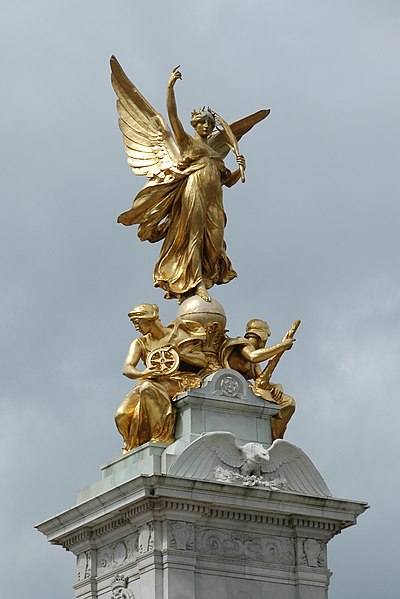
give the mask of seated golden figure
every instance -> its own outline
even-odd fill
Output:
[[[140,304],[132,309],[128,315],[135,328],[143,335],[132,342],[124,363],[123,374],[129,378],[139,381],[132,391],[128,393],[115,414],[116,425],[124,441],[123,451],[128,451],[150,441],[167,444],[173,443],[176,415],[176,410],[172,402],[175,395],[191,387],[198,387],[201,383],[201,378],[196,373],[207,365],[207,360],[201,349],[205,334],[204,329],[197,323],[185,322],[179,319],[167,327],[160,322],[157,304]],[[144,371],[136,368],[141,360],[145,365]]]
[[[281,385],[270,382],[269,376],[265,376],[269,364],[274,360],[278,360],[281,355],[292,347],[294,340],[288,333],[282,342],[270,347],[264,347],[270,335],[269,325],[265,321],[258,319],[252,319],[247,324],[244,338],[227,339],[221,349],[221,362],[225,368],[231,368],[242,374],[247,380],[252,381],[251,387],[254,394],[280,405],[280,412],[271,420],[272,440],[283,437],[289,421],[295,410],[295,400],[284,393]],[[263,372],[259,364],[264,361],[271,359]]]

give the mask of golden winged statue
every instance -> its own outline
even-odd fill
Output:
[[[174,90],[175,83],[183,77],[177,67],[171,72],[167,87],[167,108],[172,134],[162,115],[155,111],[126,75],[114,55],[111,59],[112,84],[117,96],[117,108],[119,115],[119,126],[122,133],[129,165],[135,174],[146,176],[149,180],[133,200],[132,208],[118,216],[118,222],[127,226],[138,224],[138,238],[154,243],[163,239],[163,244],[154,271],[154,286],[164,289],[166,298],[176,298],[181,302],[195,293],[207,301],[211,301],[207,291],[214,285],[228,282],[237,276],[226,253],[224,234],[226,219],[222,198],[222,185],[229,187],[244,179],[245,159],[238,151],[237,141],[256,124],[269,115],[269,110],[261,110],[237,121],[229,126],[208,107],[192,111],[191,124],[195,131],[193,137],[186,132],[178,116]],[[231,148],[236,155],[238,169],[232,172],[226,168],[223,161]],[[216,129],[218,123],[222,129]]]

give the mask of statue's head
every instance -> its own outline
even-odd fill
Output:
[[[209,137],[214,129],[216,124],[216,120],[214,112],[208,107],[202,106],[204,107],[192,111],[191,118],[190,122],[192,126],[196,131],[200,137],[205,138]]]
[[[267,323],[260,319],[252,319],[247,323],[245,337],[249,338],[255,335],[265,343],[268,339],[270,335],[270,329]]]
[[[157,304],[140,304],[131,309],[128,315],[135,328],[143,334],[147,334],[151,328],[154,322],[159,319],[159,310]]]

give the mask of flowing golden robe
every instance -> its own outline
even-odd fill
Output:
[[[139,380],[134,388],[128,393],[115,414],[115,421],[117,428],[124,440],[124,450],[128,451],[148,442],[156,442],[170,445],[174,440],[174,433],[176,417],[176,409],[172,402],[175,395],[191,387],[197,387],[201,385],[201,378],[194,372],[190,365],[181,362],[181,370],[167,375],[144,380]],[[144,363],[149,353],[160,346],[160,340],[154,340],[148,334],[136,340],[141,345],[141,357]],[[192,344],[194,349],[200,345],[199,341],[187,339],[186,335],[187,342]],[[185,332],[182,331],[183,342],[185,340]]]
[[[224,231],[226,220],[222,199],[222,185],[229,172],[219,154],[201,140],[194,139],[187,134],[182,153],[182,162],[186,167],[170,174],[172,181],[157,183],[150,182],[137,195],[130,210],[120,215],[117,221],[126,225],[139,224],[138,235],[140,239],[154,242],[164,239],[159,258],[154,268],[154,285],[166,291],[165,297],[183,299],[202,281],[208,289],[215,284],[227,283],[237,276],[226,253],[226,245],[224,239]]]

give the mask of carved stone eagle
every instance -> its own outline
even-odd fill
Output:
[[[270,489],[279,490],[279,482],[282,490],[307,495],[327,497],[333,496],[321,475],[306,454],[298,447],[288,442],[278,439],[267,449],[260,444],[254,442],[242,444],[230,432],[210,432],[202,435],[187,447],[175,461],[170,468],[168,474],[189,478],[219,482],[218,472],[233,473],[231,479],[225,476],[224,481],[248,486],[249,477],[253,477],[254,486],[264,486]],[[268,480],[275,485],[268,486]]]

